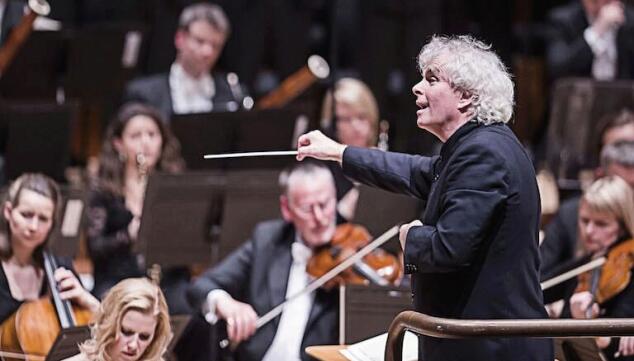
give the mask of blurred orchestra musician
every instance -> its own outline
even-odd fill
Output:
[[[600,148],[600,165],[595,171],[595,176],[617,175],[626,180],[634,188],[634,113],[628,110],[622,110],[615,113],[608,114],[603,120],[604,126],[600,133],[599,140]],[[580,196],[564,200],[553,218],[546,227],[544,239],[540,247],[542,262],[541,269],[542,279],[548,279],[560,273],[560,269],[566,262],[575,258],[582,249],[577,233],[577,220]]]
[[[281,196],[280,207],[283,219],[262,222],[256,226],[250,239],[218,265],[208,270],[195,281],[188,291],[188,297],[193,306],[204,314],[209,323],[215,324],[219,319],[226,321],[226,328],[229,340],[239,343],[235,351],[236,359],[241,361],[256,360],[309,360],[308,355],[304,351],[305,347],[312,345],[335,344],[338,339],[338,291],[319,289],[309,294],[304,294],[286,306],[280,316],[256,330],[256,319],[307,286],[311,279],[306,270],[307,264],[315,248],[328,244],[336,231],[336,195],[332,175],[322,163],[298,163],[280,175]]]
[[[634,192],[631,186],[618,176],[609,176],[596,180],[584,193],[580,202],[578,221],[579,237],[586,253],[577,265],[601,256],[606,256],[607,260],[604,265],[579,276],[569,284],[569,289],[574,291],[565,296],[566,303],[562,312],[562,317],[585,318],[605,317],[610,318],[627,318],[634,317],[634,285],[631,281],[632,262],[619,263],[618,259],[625,257],[631,258],[634,248]],[[634,337],[613,338],[604,337],[596,339],[598,346],[604,350],[604,356],[609,360],[634,360]],[[620,357],[614,356],[617,351]]]
[[[138,234],[143,205],[147,175],[157,170],[176,174],[184,169],[185,165],[180,153],[180,146],[157,110],[142,104],[130,103],[123,106],[107,129],[100,157],[98,173],[91,181],[87,214],[87,237],[89,253],[93,263],[95,283],[93,293],[98,297],[102,297],[108,289],[121,280],[131,277],[138,277],[144,274],[140,267],[137,257],[133,250]],[[171,311],[179,312],[178,298],[174,298],[176,304],[170,304]],[[187,309],[186,302],[182,299],[182,308]]]
[[[58,223],[62,206],[61,194],[56,183],[48,177],[38,173],[26,173],[17,178],[10,186],[3,203],[0,218],[1,233],[0,238],[0,258],[2,267],[0,267],[0,323],[4,322],[25,303],[37,300],[48,292],[48,285],[44,271],[44,252],[51,241],[52,230]],[[54,271],[54,277],[60,292],[60,297],[93,312],[99,307],[99,301],[85,290],[72,270],[70,262],[54,256],[60,267]]]
[[[109,290],[94,318],[94,322],[91,328],[92,337],[80,345],[80,353],[65,361],[163,361],[168,344],[172,337],[168,308],[163,294],[159,288],[146,278],[130,278],[120,282]]]
[[[634,24],[634,9],[619,0],[574,0],[567,4],[553,9],[549,15],[550,32],[547,41],[547,64],[550,74],[553,79],[564,77],[589,77],[599,80],[630,79],[634,78]]]
[[[344,144],[361,147],[369,148],[377,146],[379,131],[379,110],[377,102],[369,87],[360,80],[352,78],[342,78],[335,82],[334,91],[329,91],[324,98],[322,106],[322,115],[320,125],[324,132]],[[337,191],[338,211],[343,218],[349,220],[353,218],[359,194],[351,180],[344,176],[340,166],[334,162],[327,162],[334,176]]]
[[[213,70],[230,33],[230,23],[223,10],[217,5],[209,3],[196,3],[185,8],[180,15],[178,29],[174,37],[174,41],[177,51],[176,58],[168,72],[154,75],[134,80],[128,84],[123,101],[135,101],[148,104],[159,110],[164,120],[169,122],[171,114],[181,114],[217,111],[234,111],[240,109],[245,95],[244,89],[239,83],[235,73],[224,74]]]

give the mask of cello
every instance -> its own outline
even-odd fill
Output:
[[[17,311],[0,325],[0,348],[3,352],[0,357],[4,361],[15,361],[22,359],[33,361],[39,360],[48,354],[57,338],[61,335],[62,330],[70,329],[79,325],[87,325],[93,316],[90,311],[72,307],[71,302],[61,298],[54,276],[54,272],[57,268],[57,264],[50,252],[44,251],[43,256],[44,271],[51,298],[43,297],[37,300],[23,303]],[[89,331],[85,335],[89,338]]]

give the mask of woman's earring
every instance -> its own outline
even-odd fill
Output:
[[[123,163],[126,163],[127,159],[127,155],[125,153],[119,152],[118,155],[119,160]]]

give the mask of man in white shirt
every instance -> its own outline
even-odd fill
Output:
[[[634,78],[634,11],[619,0],[581,0],[553,9],[549,15],[550,30],[547,48],[547,59],[549,71],[552,79],[571,76],[584,77],[590,77],[599,80],[630,79]]]
[[[234,74],[230,75],[212,71],[221,53],[230,31],[229,21],[225,13],[218,5],[207,3],[196,3],[185,8],[180,15],[178,29],[174,38],[177,54],[169,72],[133,80],[127,87],[124,101],[136,101],[152,105],[160,111],[165,119],[170,119],[171,114],[181,114],[217,111],[234,111],[240,108],[244,93]]]
[[[306,272],[306,265],[315,248],[330,242],[336,227],[336,195],[334,183],[331,173],[324,165],[316,163],[299,164],[280,175],[280,184],[283,192],[279,199],[283,220],[264,221],[256,226],[252,238],[217,266],[207,271],[193,283],[188,292],[189,300],[195,308],[200,309],[210,323],[214,323],[219,319],[225,320],[228,339],[234,343],[239,343],[235,353],[238,360],[292,361],[309,359],[304,350],[308,345],[333,344],[337,342],[337,315],[338,297],[336,291],[318,290],[312,293],[304,294],[286,305],[281,315],[256,330],[256,320],[286,299],[296,294],[306,287],[312,279]]]

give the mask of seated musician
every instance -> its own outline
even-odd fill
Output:
[[[130,278],[120,282],[110,289],[95,317],[95,322],[92,328],[92,338],[80,345],[81,352],[65,361],[98,361],[102,360],[117,361],[163,361],[165,351],[172,336],[167,305],[163,294],[159,288],[145,278]]]
[[[609,261],[619,255],[631,259],[634,249],[634,192],[628,184],[616,175],[596,180],[585,192],[581,199],[578,219],[579,235],[588,254],[587,259],[603,256],[607,256],[607,262],[596,271],[596,286],[592,286],[592,273],[580,276],[585,278],[578,278],[576,289],[562,312],[564,316],[569,314],[574,318],[593,318],[597,317],[618,318],[627,318],[634,317],[634,283],[624,278],[631,275],[631,263],[616,267],[617,263]],[[634,360],[634,357],[622,357],[634,354],[634,337],[624,337],[620,339],[600,338],[597,343],[600,347],[607,349],[604,353],[608,360],[613,360],[615,352],[619,349],[621,357],[617,360]],[[619,284],[610,284],[604,281],[623,279]]]
[[[151,107],[136,103],[130,103],[122,107],[116,117],[109,125],[101,152],[97,177],[91,181],[89,196],[87,236],[89,252],[94,266],[95,285],[92,293],[101,298],[108,289],[121,280],[131,277],[140,277],[143,273],[137,261],[137,255],[133,251],[140,226],[147,176],[154,171],[174,173],[181,171],[184,167],[184,162],[180,154],[180,145],[160,116],[158,112]],[[188,307],[180,294],[170,306],[171,312],[188,313]]]
[[[324,98],[321,113],[321,127],[325,133],[330,135],[344,144],[360,147],[369,148],[377,146],[379,126],[379,110],[376,100],[369,87],[360,80],[352,78],[341,78],[334,85],[334,110],[335,114],[333,118],[333,92],[328,92]],[[329,167],[333,174],[336,186],[338,203],[338,212],[344,219],[349,220],[353,219],[357,201],[359,195],[352,181],[344,176],[340,166],[335,162],[328,162]]]
[[[123,101],[142,102],[158,109],[164,121],[170,121],[171,114],[183,114],[216,111],[234,111],[239,109],[245,94],[236,77],[217,71],[216,65],[230,32],[230,21],[220,6],[209,3],[196,3],[186,7],[179,16],[178,29],[174,36],[174,44],[176,48],[176,57],[168,72],[149,76],[133,80],[127,85]]]
[[[62,206],[60,193],[57,184],[51,179],[41,174],[23,174],[12,183],[3,202],[0,218],[0,258],[2,266],[0,270],[0,323],[8,319],[25,302],[36,300],[45,294],[48,288],[43,267],[43,252],[49,244],[52,231],[57,223]],[[96,311],[100,303],[87,291],[82,286],[68,263],[58,259],[57,263],[65,266],[56,269],[54,275],[62,299],[74,301],[74,303],[91,311]]]
[[[542,260],[541,269],[542,279],[548,279],[561,273],[561,269],[566,267],[565,264],[578,256],[584,249],[578,240],[577,221],[580,197],[574,197],[563,202],[555,217],[546,227],[544,240],[539,248]],[[600,156],[601,168],[597,170],[597,174],[601,176],[617,175],[627,181],[634,188],[634,140],[621,140],[604,146]]]
[[[202,311],[209,322],[214,323],[219,319],[225,320],[229,340],[238,343],[236,354],[238,360],[307,360],[309,356],[303,351],[308,345],[335,344],[338,338],[337,321],[338,298],[336,290],[328,291],[320,289],[310,294],[305,294],[287,305],[280,316],[256,330],[256,320],[289,297],[304,289],[310,281],[310,277],[306,272],[306,265],[315,247],[326,244],[331,240],[336,228],[335,216],[336,200],[333,178],[326,166],[309,162],[296,164],[280,176],[281,195],[280,206],[283,219],[263,222],[256,226],[252,238],[217,266],[208,270],[195,281],[187,292],[193,306]]]

